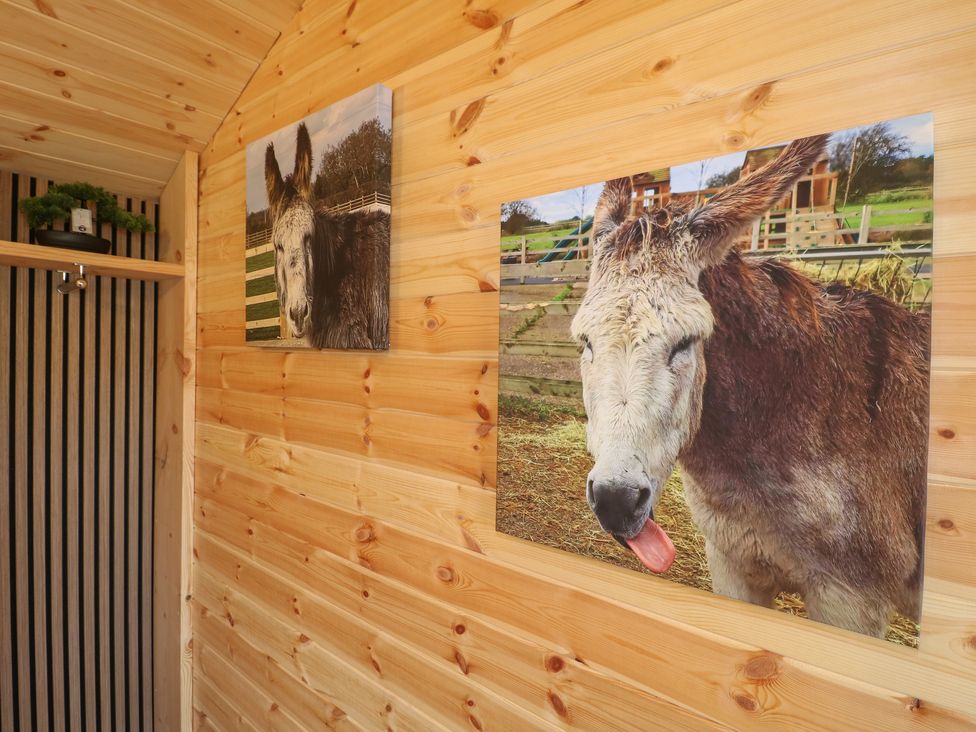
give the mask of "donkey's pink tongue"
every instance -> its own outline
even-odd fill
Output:
[[[662,528],[652,520],[648,519],[638,535],[625,541],[642,563],[650,570],[655,573],[662,573],[667,571],[674,561],[676,552],[673,544],[670,538]]]

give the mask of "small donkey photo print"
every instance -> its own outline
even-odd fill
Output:
[[[389,348],[389,306],[392,92],[379,84],[335,103],[252,143],[246,147],[246,339],[249,344],[266,346],[385,350]]]
[[[650,170],[549,195],[512,201],[502,206],[497,508],[496,527],[501,532],[744,601],[908,646],[917,645],[921,595],[928,431],[934,153],[931,116],[925,114],[792,140],[706,160]]]

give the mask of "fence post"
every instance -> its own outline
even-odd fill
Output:
[[[750,247],[751,250],[757,250],[758,246],[759,234],[761,222],[761,218],[757,218],[753,223],[751,240]]]
[[[868,242],[870,230],[871,206],[865,204],[862,208],[862,213],[857,244],[860,245],[866,245]]]
[[[527,263],[527,239],[525,235],[522,235],[521,240],[521,264],[524,265]],[[524,275],[520,277],[520,284],[525,285],[525,279]]]

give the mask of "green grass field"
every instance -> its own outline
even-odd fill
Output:
[[[527,241],[527,250],[534,251],[552,249],[558,241],[551,241],[557,238],[563,238],[575,231],[575,226],[557,228],[549,231],[528,232],[524,235]],[[522,235],[508,235],[501,237],[501,251],[520,251]]]
[[[880,203],[870,203],[872,208],[871,221],[872,226],[911,225],[931,222],[931,211],[934,200],[930,197]],[[849,204],[843,207],[838,206],[836,211],[847,214],[860,214],[864,204]],[[848,223],[855,228],[859,225],[860,216],[848,218]],[[920,209],[906,213],[885,214],[884,211],[903,211],[907,209]]]

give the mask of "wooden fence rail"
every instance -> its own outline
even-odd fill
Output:
[[[548,378],[512,375],[501,375],[499,385],[499,391],[503,393],[510,393],[531,396],[552,396],[582,399],[582,384],[578,381],[552,379]]]

